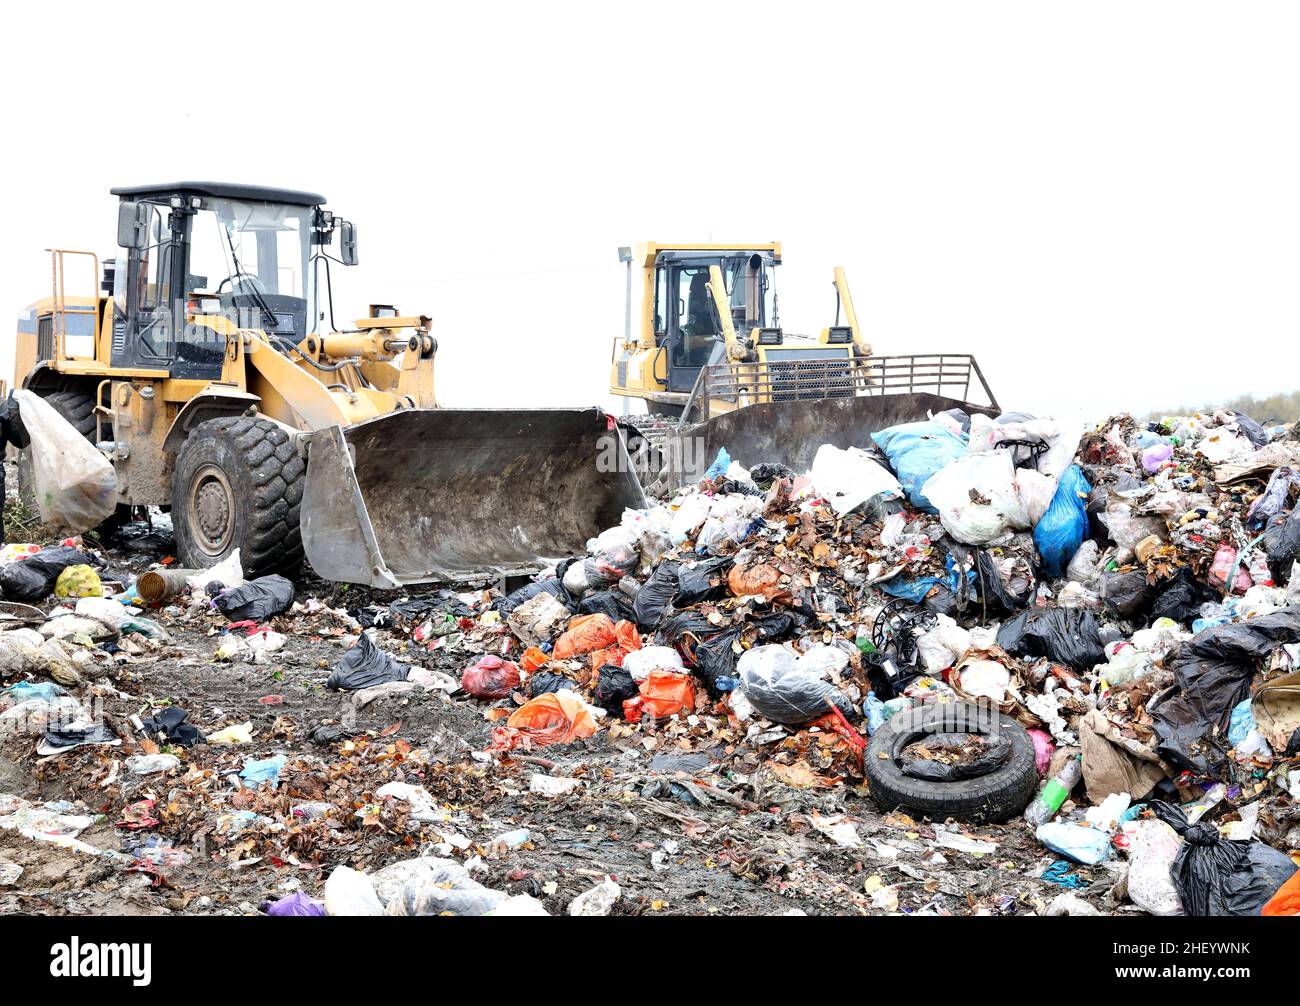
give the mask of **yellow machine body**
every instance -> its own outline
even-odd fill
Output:
[[[437,347],[428,318],[373,305],[369,316],[343,328],[323,324],[325,296],[313,297],[308,275],[324,259],[346,265],[355,263],[355,230],[320,208],[324,198],[308,193],[189,181],[173,185],[120,189],[119,240],[127,259],[101,263],[94,253],[52,249],[52,294],[27,306],[18,317],[14,381],[55,403],[115,465],[120,512],[139,506],[172,506],[173,522],[217,522],[205,531],[211,548],[181,560],[211,566],[233,550],[248,523],[237,511],[249,505],[302,512],[285,533],[301,531],[303,552],[321,577],[384,586],[524,571],[584,549],[587,538],[618,522],[624,507],[645,504],[629,464],[608,463],[610,423],[599,409],[449,410],[438,407],[433,374]],[[287,460],[275,486],[284,500],[240,499],[239,480],[222,471],[219,459],[199,469],[205,485],[178,484],[179,459],[220,420],[247,416],[274,425],[305,463]],[[194,275],[201,222],[218,266],[228,244],[226,279]],[[333,232],[338,231],[339,256],[327,254]]]

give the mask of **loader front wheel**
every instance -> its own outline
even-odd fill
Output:
[[[289,435],[281,426],[260,417],[238,416],[209,420],[196,426],[184,442],[177,458],[172,487],[172,517],[178,558],[182,567],[210,568],[228,557],[237,547],[246,578],[274,573],[293,575],[303,559],[300,514],[306,467]]]

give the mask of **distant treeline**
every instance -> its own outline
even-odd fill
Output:
[[[1261,398],[1250,395],[1243,395],[1225,402],[1209,404],[1189,405],[1153,412],[1149,418],[1156,419],[1166,415],[1182,415],[1208,412],[1220,408],[1241,412],[1264,424],[1293,423],[1300,419],[1300,390],[1287,393],[1280,393]]]

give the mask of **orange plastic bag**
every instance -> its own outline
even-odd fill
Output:
[[[518,709],[507,719],[507,726],[533,746],[542,746],[559,743],[568,743],[576,739],[590,736],[598,730],[596,721],[584,702],[572,692],[551,692],[534,698]],[[509,746],[519,746],[512,742]]]
[[[775,567],[766,563],[750,565],[737,565],[732,567],[728,574],[728,585],[733,595],[740,597],[744,596],[761,595],[766,601],[787,604],[793,602],[793,596],[789,589],[780,585],[781,572]]]
[[[557,639],[553,653],[555,659],[566,660],[614,645],[616,641],[615,625],[604,612],[576,617],[570,621],[568,629]]]
[[[621,620],[614,626],[616,644],[591,653],[590,664],[593,671],[598,671],[600,667],[611,664],[620,666],[628,653],[641,648],[642,644],[639,630],[635,624],[626,620]]]
[[[1290,877],[1275,893],[1272,897],[1264,906],[1261,911],[1261,916],[1293,916],[1300,915],[1300,871]]]
[[[523,671],[530,673],[544,666],[548,662],[549,658],[540,648],[533,646],[527,649],[523,654],[520,661],[520,666]]]
[[[647,714],[653,718],[667,718],[676,714],[688,715],[694,711],[695,693],[693,681],[689,676],[662,670],[653,670],[639,685],[640,696],[623,702],[625,718],[634,723]]]

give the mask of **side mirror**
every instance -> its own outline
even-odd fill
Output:
[[[119,246],[125,249],[141,250],[148,247],[148,236],[151,208],[149,204],[124,201],[119,205],[118,230],[117,240]]]
[[[345,266],[352,266],[358,264],[358,256],[357,241],[355,225],[351,221],[339,220],[338,225],[340,240],[340,259]]]

